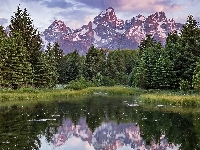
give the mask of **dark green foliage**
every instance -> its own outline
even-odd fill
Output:
[[[139,46],[139,55],[141,58],[142,53],[148,49],[146,48],[155,47],[153,46],[157,43],[152,37],[152,35],[148,34],[147,36],[146,34],[146,38],[142,40]]]
[[[56,71],[57,69],[52,63],[52,61],[48,56],[43,53],[38,59],[37,63],[35,64],[34,73],[34,86],[37,88],[53,88],[55,85],[57,81],[58,75]]]
[[[181,31],[181,37],[180,41],[181,47],[182,48],[181,55],[182,67],[180,68],[181,72],[181,78],[184,80],[188,80],[190,86],[192,86],[192,79],[193,73],[195,69],[197,60],[200,55],[200,29],[198,24],[196,20],[193,19],[193,16],[189,15],[186,23]]]
[[[99,74],[104,75],[105,73],[106,56],[106,52],[102,49],[98,49],[96,48],[92,45],[89,49],[87,54],[86,55],[84,70],[83,75],[84,73],[84,77],[88,80],[93,80],[96,76],[98,72]]]
[[[147,75],[145,66],[145,62],[143,58],[141,58],[139,66],[133,69],[131,74],[132,82],[132,86],[142,88],[144,89],[147,88]]]
[[[32,65],[34,67],[38,60],[37,58],[40,57],[41,53],[41,51],[40,51],[42,46],[41,43],[42,43],[39,32],[34,28],[33,21],[28,13],[26,8],[23,10],[21,10],[19,6],[18,6],[17,10],[11,18],[11,25],[9,26],[10,30],[10,33],[12,36],[13,32],[17,32],[21,33],[21,35],[24,41],[24,45],[23,45],[27,50],[29,54],[29,61]]]
[[[89,81],[87,81],[84,77],[80,77],[78,80],[78,78],[74,80],[69,82],[69,84],[65,87],[68,89],[79,90],[89,87],[95,87],[96,86],[93,82]]]
[[[24,45],[24,41],[21,35],[21,33],[13,32],[11,36],[10,34],[10,37],[6,37],[2,38],[1,45],[1,55],[2,59],[1,72],[2,83],[1,83],[3,87],[10,87],[14,89],[16,89],[20,87],[26,87],[31,84],[32,84],[32,68],[30,62],[28,62],[28,58],[29,56],[27,53],[26,47],[22,46]]]
[[[125,71],[128,76],[132,71],[133,68],[139,65],[139,59],[138,50],[122,50],[121,52],[123,53],[125,64],[126,71]]]
[[[131,76],[133,82],[132,85],[138,87],[147,89],[152,88],[158,88],[160,84],[156,83],[158,82],[158,77],[156,76],[161,74],[162,70],[157,70],[160,69],[160,66],[159,66],[161,62],[157,62],[162,60],[161,56],[162,50],[161,52],[162,47],[160,43],[155,41],[151,36],[147,35],[147,38],[143,40],[142,41],[140,46],[139,47],[139,53],[140,61],[139,65],[136,70],[135,68],[134,70],[135,74],[131,73],[132,77]],[[162,80],[161,78],[160,80]],[[134,78],[136,79],[133,79]]]
[[[61,68],[59,76],[59,81],[60,83],[64,83],[64,84],[68,83],[73,80],[75,80],[75,79],[80,77],[82,73],[83,68],[84,58],[79,55],[76,49],[75,51],[64,56],[61,63],[61,67],[59,68]]]
[[[125,63],[125,58],[124,53],[120,50],[113,50],[115,51],[111,51],[108,53],[107,62],[106,74],[109,78],[114,80],[115,84],[123,84],[123,85],[127,83],[127,79]]]
[[[52,58],[55,63],[54,64],[57,70],[58,75],[59,77],[62,72],[62,63],[64,55],[63,50],[61,50],[59,45],[56,41],[52,47],[52,49],[50,53],[51,53],[50,56],[51,58],[52,56]]]
[[[194,89],[198,91],[199,93],[200,91],[200,57],[199,59],[196,66],[193,77],[193,85]]]
[[[6,36],[4,28],[0,25],[0,61],[1,59],[0,64],[0,89],[2,85],[3,87],[3,83],[6,81],[3,81],[3,74],[2,70],[4,66],[5,60],[6,62],[7,55],[6,51],[4,49],[4,45],[6,44],[6,40],[7,36]]]
[[[34,75],[34,83],[35,87],[44,88],[46,87],[51,88],[55,87],[55,86],[58,82],[58,78],[59,74],[58,72],[58,68],[60,61],[62,58],[62,52],[58,47],[56,43],[55,43],[53,47],[52,47],[50,43],[49,43],[46,50],[45,49],[45,53],[42,54],[36,64],[34,70],[35,70]]]
[[[182,69],[184,65],[182,59],[182,50],[180,42],[180,38],[176,31],[169,34],[166,40],[166,44],[165,49],[166,57],[168,57],[172,64],[171,69],[172,76],[171,79],[170,88],[173,89],[178,89],[180,85],[179,82],[180,84],[182,73]]]

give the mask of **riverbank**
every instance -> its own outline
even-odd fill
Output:
[[[139,100],[145,103],[156,103],[163,104],[187,106],[199,106],[200,104],[200,94],[194,93],[196,94],[185,94],[178,92],[151,90],[150,91],[133,88],[120,86],[115,86],[111,87],[90,87],[85,89],[79,90],[62,89],[46,90],[29,89],[11,90],[9,91],[5,90],[5,91],[1,90],[0,93],[0,106],[5,105],[10,105],[14,104],[27,103],[27,104],[36,102],[45,101],[55,101],[55,99],[68,99],[72,97],[80,97],[90,95],[100,95],[105,96],[109,95],[124,96],[138,96]]]

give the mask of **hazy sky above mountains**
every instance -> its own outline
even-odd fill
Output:
[[[88,24],[89,21],[93,21],[93,18],[104,10],[109,7],[113,7],[118,18],[120,19],[127,20],[140,14],[146,17],[156,12],[163,11],[165,12],[168,19],[174,18],[177,23],[185,23],[189,14],[192,14],[200,23],[200,0],[0,0],[0,25],[7,26],[9,23],[11,17],[17,9],[17,7],[19,4],[22,9],[26,7],[32,18],[35,26],[41,31],[48,27],[55,19],[64,21],[66,25],[73,29],[79,28],[84,24]]]

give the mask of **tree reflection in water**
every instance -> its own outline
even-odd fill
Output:
[[[0,112],[0,149],[34,149],[38,150],[49,149],[103,149],[107,150],[126,149],[165,149],[169,148],[186,150],[191,149],[200,149],[200,113],[187,113],[187,110],[183,113],[177,113],[155,109],[146,110],[143,106],[135,105],[128,105],[128,103],[132,103],[134,102],[133,98],[94,96],[96,97],[88,97],[84,99],[64,102],[46,103],[40,103],[34,106],[28,107],[20,107],[15,105],[11,107],[1,107]],[[127,103],[123,103],[126,99]]]

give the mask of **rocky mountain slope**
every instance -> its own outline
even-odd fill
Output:
[[[66,26],[63,22],[59,20],[55,20],[45,31],[41,33],[41,36],[43,41],[44,49],[48,42],[58,42],[60,46],[64,51],[64,53],[68,53],[74,51],[76,48],[80,54],[86,54],[89,47],[93,44],[97,47],[108,49],[118,49],[116,48],[125,49],[136,49],[141,41],[145,36],[147,34],[152,34],[155,39],[161,42],[164,46],[168,33],[175,30],[180,31],[182,24],[176,22],[172,19],[167,19],[167,18],[164,12],[157,12],[151,15],[146,18],[144,16],[140,15],[137,16],[125,21],[121,19],[118,19],[113,8],[109,7],[109,8],[103,11],[91,21],[87,25],[83,25],[80,29],[73,30]]]

